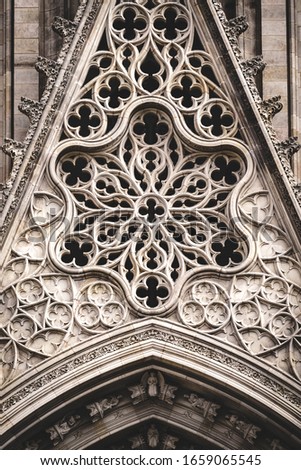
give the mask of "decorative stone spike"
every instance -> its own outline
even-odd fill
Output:
[[[44,106],[44,105],[39,102],[25,97],[21,97],[21,102],[18,107],[20,111],[26,115],[28,117],[31,124],[36,124],[40,119]]]
[[[263,60],[263,57],[261,55],[254,57],[254,58],[243,61],[240,62],[241,67],[245,76],[248,77],[254,77],[261,71],[265,68],[266,64]]]
[[[73,36],[75,32],[77,26],[76,23],[70,20],[57,16],[54,19],[52,26],[54,31],[58,33],[61,37],[65,38],[69,36]]]
[[[58,74],[60,66],[57,62],[50,59],[44,57],[38,56],[35,66],[37,71],[40,72],[44,73],[47,77],[56,77]]]

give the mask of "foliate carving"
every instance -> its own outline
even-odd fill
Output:
[[[298,142],[296,137],[290,137],[290,138],[280,142],[275,145],[280,155],[285,157],[289,162],[293,154],[299,151],[301,147],[301,144]]]
[[[290,389],[284,386],[270,376],[270,370],[266,373],[254,366],[250,364],[219,351],[215,348],[200,344],[199,340],[188,339],[182,335],[162,328],[147,328],[147,331],[137,332],[126,337],[122,340],[118,339],[92,349],[88,352],[72,358],[62,366],[56,367],[49,373],[43,374],[37,379],[27,384],[22,388],[19,389],[6,399],[3,403],[2,410],[6,411],[30,396],[33,393],[52,383],[55,385],[56,381],[63,377],[70,371],[81,368],[85,364],[90,364],[99,358],[105,357],[107,361],[111,354],[115,355],[117,351],[121,351],[131,345],[140,344],[154,340],[158,341],[159,343],[172,345],[182,349],[183,354],[194,353],[207,360],[209,359],[219,367],[226,367],[239,374],[245,379],[267,390],[296,409],[296,413],[301,407],[301,401],[300,396]],[[14,362],[14,358],[8,354],[3,356],[5,358],[3,371],[5,371],[10,362]],[[11,341],[1,341],[1,348],[6,347],[8,352],[12,347]],[[30,357],[26,357],[26,361],[30,361]],[[132,388],[136,389],[136,385]]]
[[[299,144],[295,142],[295,138],[291,137],[286,141],[280,142],[272,125],[271,120],[275,114],[281,110],[282,106],[277,96],[263,101],[260,96],[258,89],[255,83],[254,78],[258,72],[262,71],[265,66],[261,55],[249,60],[243,60],[241,51],[238,44],[236,27],[235,27],[237,19],[229,20],[228,22],[221,5],[219,1],[213,0],[214,5],[221,23],[223,26],[236,58],[242,69],[254,100],[261,115],[271,139],[278,154],[279,158],[289,182],[292,188],[299,205],[301,205],[301,190],[294,175],[290,161],[291,155],[300,149]],[[230,25],[233,20],[234,24],[234,30]],[[244,23],[242,19],[242,31],[244,28]],[[240,32],[239,27],[237,32]]]
[[[5,153],[11,157],[13,161],[20,160],[21,160],[24,155],[24,145],[22,142],[14,141],[16,140],[6,138],[4,142],[5,142],[2,148]]]
[[[48,77],[57,77],[60,67],[60,66],[57,62],[47,58],[40,56],[38,56],[35,66],[38,72],[42,72],[43,73]]]
[[[259,56],[254,57],[254,58],[243,61],[240,62],[241,67],[246,77],[254,77],[265,68],[266,64],[263,60],[263,57],[259,55]]]
[[[261,428],[243,420],[238,416],[233,414],[233,415],[228,414],[227,416],[226,414],[226,419],[230,425],[232,429],[236,431],[239,434],[246,440],[252,444],[254,444],[255,439],[257,438],[257,434],[261,431]]]
[[[75,415],[71,416],[65,417],[58,422],[52,426],[46,429],[46,432],[50,434],[50,439],[52,442],[54,446],[56,446],[65,439],[66,436],[78,426],[82,418],[78,415]]]
[[[131,444],[131,449],[136,449],[143,448],[143,447],[145,444],[144,436],[140,435],[137,435],[133,436],[128,439]]]
[[[31,441],[27,441],[24,445],[24,450],[36,450],[40,449],[40,446],[42,441],[40,440],[29,440]]]
[[[176,449],[177,445],[177,443],[179,440],[180,439],[176,437],[168,434],[163,438],[163,443],[162,441],[163,446],[163,450],[172,450]]]
[[[266,124],[279,112],[283,109],[283,105],[280,100],[281,100],[281,96],[275,96],[271,98],[263,101],[262,102],[260,106],[260,111],[263,118]]]
[[[40,119],[44,106],[44,105],[37,101],[35,101],[25,97],[21,97],[21,102],[18,107],[20,111],[26,115],[29,119],[31,124],[37,123]]]
[[[193,408],[197,408],[197,409],[202,415],[204,419],[209,421],[214,422],[217,415],[217,410],[222,407],[221,406],[215,403],[208,401],[194,393],[190,393],[189,395],[184,395],[184,398],[186,398]]]
[[[24,149],[23,156],[30,143],[33,142],[33,148],[27,160],[27,163],[19,183],[14,192],[14,196],[11,202],[0,230],[0,241],[5,235],[15,211],[19,206],[19,202],[32,171],[41,149],[52,122],[52,119],[58,107],[65,92],[65,88],[68,82],[69,78],[73,73],[73,67],[81,52],[82,47],[88,35],[101,2],[100,0],[92,0],[91,11],[87,16],[80,34],[65,69],[61,80],[57,85],[56,92],[47,108],[47,115],[44,120],[39,122],[40,131],[38,136],[35,135],[37,122],[34,122],[29,128],[24,141]],[[73,36],[65,36],[63,47],[58,56],[57,63],[43,58],[38,58],[38,71],[45,72],[48,77],[47,83],[41,99],[41,103],[46,104],[50,98],[53,86],[59,69],[69,51]],[[9,179],[5,184],[3,190],[3,199],[0,207],[4,207],[7,201],[8,196],[13,188],[13,184],[19,171],[20,165],[14,164]],[[82,0],[73,22],[78,25],[82,18],[86,9],[86,0]],[[40,65],[42,70],[39,70]]]
[[[245,16],[241,16],[234,18],[227,21],[226,18],[221,18],[226,33],[234,53],[237,59],[241,59],[241,52],[238,41],[239,35],[243,33],[248,27],[248,24]]]
[[[269,438],[267,438],[266,441],[269,447],[268,448],[272,450],[284,450],[285,448],[282,442],[278,439],[274,438],[275,439]]]
[[[57,16],[54,19],[52,26],[55,32],[56,32],[61,36],[64,38],[71,36],[73,36],[76,30],[77,25],[78,24],[73,21]]]
[[[227,27],[231,29],[231,33],[237,37],[246,31],[248,27],[247,19],[246,16],[242,15],[228,20],[228,24],[225,25],[226,29]]]
[[[113,396],[107,397],[99,401],[98,401],[85,406],[89,412],[91,418],[93,422],[95,422],[101,419],[103,419],[105,413],[109,410],[117,406],[118,406],[119,402],[122,397],[123,396],[119,395],[117,396]]]
[[[169,385],[165,381],[163,374],[160,372],[150,371],[152,372],[147,372],[142,376],[140,384],[129,387],[127,388],[131,393],[131,399],[133,400],[133,404],[137,404],[150,398],[157,398],[162,401],[164,401],[168,404],[172,405],[174,400],[177,387]]]

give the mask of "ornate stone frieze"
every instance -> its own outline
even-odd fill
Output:
[[[171,435],[160,432],[155,424],[151,424],[146,431],[145,434],[138,434],[128,439],[130,441],[132,449],[158,449],[171,450],[176,449],[179,438]]]

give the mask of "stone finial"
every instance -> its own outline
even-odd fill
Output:
[[[18,107],[20,111],[24,114],[29,118],[30,124],[34,124],[38,122],[39,122],[44,106],[43,104],[37,101],[29,99],[30,98],[25,97],[21,97],[21,102]]]

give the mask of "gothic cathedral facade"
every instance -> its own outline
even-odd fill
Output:
[[[5,12],[6,39],[2,61],[5,83],[1,91],[5,133],[2,164],[0,333],[1,357],[1,445],[6,449],[301,449],[301,195],[298,132],[298,42],[296,38],[298,6],[286,8],[285,33],[287,74],[281,64],[280,32],[269,47],[268,29],[283,6],[280,0],[272,13],[268,2],[234,1],[200,0],[93,0],[49,2],[32,0],[12,2]],[[260,54],[271,47],[271,73],[262,78],[266,58]],[[267,90],[287,86],[282,105],[279,95],[262,98]],[[37,58],[34,72],[31,62],[36,48],[49,54]],[[21,97],[16,109],[15,98],[24,88],[37,95]],[[242,6],[250,15],[250,29],[244,14]],[[24,117],[29,118],[29,127],[23,129]],[[270,23],[261,21],[268,10]],[[284,118],[273,117],[283,108]],[[23,29],[29,16],[31,27]],[[280,59],[273,63],[273,51]]]

